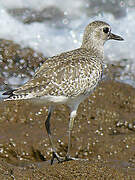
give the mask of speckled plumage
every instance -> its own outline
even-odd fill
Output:
[[[92,38],[91,29],[99,25],[102,26],[110,26],[103,22],[98,21],[93,23],[93,26],[89,25],[86,28],[84,35],[83,42],[81,48],[76,49],[72,51],[62,53],[62,54],[49,58],[45,62],[37,72],[33,78],[24,85],[13,92],[12,96],[6,100],[32,99],[39,98],[45,96],[51,95],[52,96],[57,96],[74,97],[78,96],[82,94],[87,95],[94,89],[101,77],[103,70],[103,41],[97,40],[100,42],[96,43],[94,42],[98,41],[94,38],[89,43],[89,34]],[[99,46],[101,46],[99,50]]]
[[[34,98],[49,95],[59,96],[74,97],[79,95],[85,93],[94,87],[101,78],[101,76],[103,68],[102,62],[102,58],[98,57],[96,57],[96,55],[91,56],[91,54],[86,50],[81,48],[70,52],[62,53],[61,55],[52,57],[53,58],[48,58],[41,68],[38,70],[36,74],[31,80],[14,92],[14,94],[16,94],[10,98],[14,98],[15,95],[18,100],[19,99],[25,98]],[[22,96],[16,96],[18,95],[24,95]]]
[[[31,100],[36,103],[49,104],[50,106],[48,117],[45,123],[50,142],[52,146],[53,153],[53,157],[51,163],[53,163],[53,159],[55,158],[59,161],[63,160],[57,153],[52,140],[50,128],[50,119],[52,111],[52,106],[60,104],[66,104],[70,109],[69,138],[68,150],[67,154],[66,159],[67,160],[71,159],[69,155],[70,147],[70,134],[73,128],[74,118],[76,117],[77,111],[79,105],[85,98],[89,96],[96,86],[102,77],[104,66],[103,60],[104,54],[103,46],[106,41],[110,39],[123,40],[120,36],[115,35],[111,33],[111,28],[107,23],[100,21],[95,21],[87,26],[84,33],[83,40],[81,47],[77,49],[68,52],[60,53],[62,54],[47,59],[45,62],[36,73],[34,77],[29,81],[18,89],[6,92],[4,95],[10,95],[6,100],[17,100],[24,99]]]

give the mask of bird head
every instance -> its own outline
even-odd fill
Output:
[[[115,40],[119,40],[120,41],[125,40],[120,36],[116,35],[111,32],[111,28],[110,25],[105,22],[101,21],[95,21],[91,23],[85,28],[85,29],[84,33],[82,46],[85,46],[86,48],[90,48],[90,47],[98,45],[99,46],[103,46],[106,41],[111,39]]]

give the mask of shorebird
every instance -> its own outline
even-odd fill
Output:
[[[108,40],[112,39],[121,41],[124,39],[116,34],[111,33],[111,29],[110,25],[105,22],[101,21],[95,21],[86,26],[81,47],[77,49],[71,51],[65,52],[55,56],[48,58],[35,74],[33,78],[31,79],[25,84],[17,89],[7,91],[2,95],[9,95],[4,101],[15,100],[27,100],[37,104],[49,105],[48,116],[45,122],[45,126],[47,131],[52,150],[53,155],[51,161],[52,165],[55,158],[60,162],[71,160],[76,160],[78,159],[70,156],[71,133],[73,128],[74,120],[77,114],[77,110],[80,103],[90,95],[96,87],[101,79],[104,69],[104,61],[103,63],[104,55],[104,43]],[[50,120],[52,112],[54,107],[60,104],[64,104],[68,106],[70,110],[70,114],[68,142],[68,148],[67,152],[66,157],[59,156],[54,145],[52,138],[50,127]]]

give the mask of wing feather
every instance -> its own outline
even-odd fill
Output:
[[[15,90],[12,91],[11,94],[7,92],[7,94],[11,96],[20,95],[30,94],[30,97],[35,97],[39,96],[51,95],[58,96],[62,95],[67,96],[75,96],[81,93],[83,93],[89,88],[94,85],[94,78],[96,83],[97,80],[98,82],[98,76],[100,80],[101,73],[100,73],[99,69],[102,70],[102,64],[97,57],[91,56],[90,56],[88,52],[83,52],[85,51],[80,48],[73,51],[68,52],[60,54],[59,56],[55,56],[51,58],[48,58],[38,71],[36,73],[34,77],[25,84],[19,88]],[[87,53],[88,55],[85,54]]]

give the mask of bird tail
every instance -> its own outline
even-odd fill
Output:
[[[9,90],[3,93],[2,95],[5,95],[9,97],[4,98],[4,101],[13,100],[19,100],[30,99],[34,97],[30,94],[25,93],[21,93],[20,91],[20,95],[17,91],[17,89],[12,89],[14,90]]]
[[[5,100],[9,99],[14,96],[14,93],[12,93],[16,90],[15,89],[13,90],[9,90],[3,93],[2,95],[5,95],[9,97],[5,98]]]

